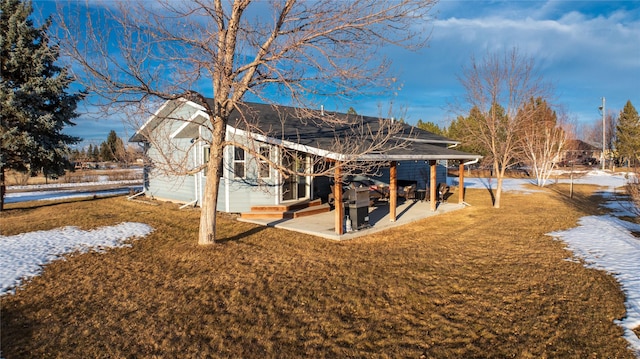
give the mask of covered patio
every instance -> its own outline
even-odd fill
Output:
[[[379,203],[375,206],[369,208],[369,224],[367,228],[349,232],[337,233],[335,226],[336,210],[305,217],[275,220],[271,219],[247,219],[239,218],[240,221],[289,230],[296,232],[308,234],[328,239],[339,240],[351,239],[409,224],[430,217],[446,213],[464,208],[467,204],[451,202],[439,203],[433,212],[430,201],[417,201],[407,200],[396,204],[395,222],[392,218],[390,203]]]

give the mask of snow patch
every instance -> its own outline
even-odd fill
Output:
[[[617,322],[624,330],[624,336],[636,354],[640,358],[640,340],[635,334],[632,329],[640,326],[640,240],[631,233],[640,231],[640,225],[625,221],[611,215],[582,217],[579,221],[579,226],[568,230],[549,233],[548,235],[561,239],[576,256],[583,259],[587,266],[607,271],[613,275],[619,282],[626,297],[625,305],[627,314],[625,318]]]
[[[128,239],[144,237],[154,230],[146,224],[131,222],[125,222],[117,225],[102,227],[93,230],[85,231],[75,227],[67,227],[46,231],[38,231],[9,236],[0,236],[0,268],[0,296],[9,293],[26,279],[40,275],[43,266],[55,260],[61,259],[64,254],[79,252],[83,253],[91,251],[101,252],[108,248],[130,246]]]

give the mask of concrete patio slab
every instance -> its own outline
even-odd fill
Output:
[[[356,238],[392,228],[404,225],[433,216],[442,214],[464,208],[465,204],[449,203],[440,203],[435,211],[430,211],[430,204],[428,201],[420,202],[407,201],[398,204],[396,212],[397,214],[395,223],[390,220],[388,203],[380,203],[374,207],[369,207],[369,227],[364,229],[348,232],[342,235],[336,234],[334,227],[334,220],[335,212],[333,211],[300,218],[275,220],[271,219],[238,219],[239,221],[289,230],[335,240],[344,240]]]

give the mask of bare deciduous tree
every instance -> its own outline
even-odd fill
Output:
[[[628,182],[626,185],[626,190],[630,197],[631,201],[631,206],[630,210],[640,217],[640,167],[634,167],[632,172],[631,170],[627,175],[628,176]]]
[[[210,133],[210,158],[200,223],[199,244],[214,243],[219,180],[223,167],[223,149],[230,145],[242,145],[224,137],[231,112],[244,110],[240,103],[248,96],[269,103],[284,97],[300,108],[314,108],[328,96],[351,96],[369,93],[393,86],[393,79],[388,76],[388,63],[378,50],[387,45],[395,45],[410,49],[422,47],[428,39],[429,30],[425,31],[435,0],[361,0],[339,1],[325,0],[311,1],[279,0],[273,1],[223,0],[177,2],[166,0],[157,2],[137,1],[108,2],[108,6],[97,12],[84,11],[86,17],[76,16],[68,9],[60,11],[59,25],[62,30],[60,37],[65,53],[76,61],[83,73],[78,77],[90,80],[85,84],[109,104],[141,104],[142,109],[153,108],[143,102],[187,97],[204,106],[209,119],[200,126]],[[246,129],[253,134],[266,132],[246,114]],[[345,148],[363,154],[376,148]],[[176,160],[178,156],[168,148],[167,159]],[[261,156],[256,149],[248,148],[256,156]],[[381,140],[394,138],[386,133]]]
[[[463,141],[476,144],[486,150],[488,155],[485,159],[493,164],[493,173],[497,180],[497,186],[493,203],[495,208],[499,208],[500,204],[503,180],[507,169],[515,164],[521,156],[522,123],[526,116],[518,115],[518,111],[524,108],[524,104],[532,98],[547,98],[550,93],[550,87],[537,72],[533,58],[521,55],[516,48],[502,53],[487,54],[482,60],[477,60],[473,57],[469,66],[465,68],[459,79],[465,90],[465,94],[462,102],[467,106],[477,112],[474,121],[463,121],[465,135]],[[462,110],[463,113],[469,113],[469,110]]]
[[[561,155],[565,149],[569,131],[566,116],[557,114],[543,98],[532,99],[519,111],[518,116],[521,116],[522,126],[521,136],[522,158],[526,164],[530,166],[536,180],[536,184],[541,187],[545,185],[556,163],[561,160]]]

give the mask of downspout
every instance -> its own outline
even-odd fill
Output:
[[[197,202],[197,198],[196,200],[190,202],[183,205],[179,207],[179,209],[183,209],[190,206],[195,207],[195,206]]]
[[[204,147],[202,141],[202,126],[198,126],[198,138],[196,160],[196,165],[200,165],[204,164],[204,150],[203,152]],[[203,178],[201,169],[196,175],[196,181],[195,198],[197,202],[202,206],[202,198],[201,198]]]
[[[145,189],[143,185],[143,189],[142,191],[131,196],[127,197],[127,200],[131,200],[141,195],[145,194]]]
[[[198,202],[198,196],[199,198],[198,189],[198,182],[199,172],[194,173],[194,200],[179,207],[179,209],[183,209],[190,206],[195,207]],[[198,161],[198,157],[200,145],[200,140],[199,135],[194,145],[193,149],[194,155],[193,160],[194,168],[197,168],[199,166]]]
[[[455,143],[447,146],[448,149],[452,149],[458,146],[459,144],[460,143]],[[446,167],[450,166],[449,165],[449,160],[446,160]],[[448,176],[449,175],[445,176],[445,181]]]
[[[475,158],[477,159],[466,162],[461,165],[466,166],[478,163],[479,162],[479,158]],[[469,169],[469,175],[471,175],[470,168]]]
[[[465,201],[464,200],[464,186],[462,180],[463,182],[464,175],[463,170],[464,172],[464,166],[466,166],[477,163],[479,160],[479,158],[476,158],[476,159],[465,162],[461,164],[459,172],[460,171],[459,175],[460,181],[461,182],[459,187],[460,195],[459,193],[460,198],[459,202],[464,205],[467,206],[471,206]]]
[[[144,163],[144,158],[143,161],[143,187],[142,191],[131,196],[129,196],[128,195],[127,200],[131,200],[137,197],[146,193],[145,179],[145,175],[146,167]],[[143,152],[146,159],[146,145],[143,141],[143,145],[142,146],[144,151]]]

